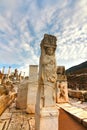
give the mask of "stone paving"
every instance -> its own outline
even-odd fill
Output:
[[[8,107],[0,117],[0,130],[35,130],[35,118],[34,114],[27,114],[25,111],[25,110],[16,109],[15,101],[9,106],[11,107]],[[81,102],[76,100],[71,100],[71,98],[69,103],[57,104],[56,105],[58,109],[61,108],[66,112],[68,112],[71,116],[72,114],[72,118],[77,119],[75,120],[80,122],[79,123],[86,127],[87,127],[87,103],[85,102],[81,104]]]
[[[26,110],[22,110],[16,109],[15,103],[16,102],[12,103],[12,105],[4,111],[4,112],[0,117],[0,130],[35,130],[35,122],[34,115],[28,114],[24,111]]]

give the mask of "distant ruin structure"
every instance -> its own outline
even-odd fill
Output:
[[[40,46],[41,46],[41,53],[39,67],[39,76],[38,89],[36,102],[36,106],[35,115],[36,113],[35,120],[35,130],[58,130],[58,110],[56,108],[56,83],[57,79],[56,66],[56,62],[55,53],[57,45],[56,46],[56,41],[57,41],[56,37],[51,35],[45,34]]]
[[[0,84],[2,84],[2,80],[4,76],[4,74],[2,74],[1,70],[0,72]]]
[[[8,81],[10,81],[11,69],[11,67],[9,65],[7,76]]]
[[[5,66],[3,66],[2,70],[2,74],[4,74],[5,68]]]
[[[14,79],[17,80],[18,80],[18,71],[19,70],[15,69],[14,74]]]

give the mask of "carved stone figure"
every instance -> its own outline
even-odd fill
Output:
[[[51,35],[45,34],[40,46],[41,46],[41,53],[39,67],[39,79],[37,95],[35,111],[35,130],[58,130],[58,109],[56,107],[56,82],[57,78],[56,67],[55,51],[56,49],[56,39],[57,41],[56,37]],[[50,125],[51,124],[53,125]]]
[[[59,103],[63,103],[68,102],[68,88],[67,84],[68,86],[67,82],[67,78],[65,74],[65,67],[63,66],[57,66],[57,86],[56,90],[58,90],[56,92],[57,96],[56,94],[57,98],[56,96],[56,102]]]
[[[57,82],[57,103],[64,103],[68,102],[68,92],[67,85],[67,81],[63,81],[61,82]]]
[[[41,104],[42,108],[44,106],[53,106],[55,103],[55,84],[57,79],[56,68],[55,52],[56,48],[56,37],[54,36],[45,34],[44,37],[44,38],[41,43],[41,53],[40,62],[39,81],[39,87],[41,87]]]

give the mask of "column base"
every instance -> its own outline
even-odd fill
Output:
[[[35,130],[58,130],[58,118],[59,112],[57,108],[55,107],[45,107],[41,109],[39,114],[38,110],[37,112],[36,110],[35,123]]]

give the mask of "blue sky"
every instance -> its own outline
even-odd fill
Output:
[[[26,76],[29,72],[29,65],[39,64],[40,50],[40,43],[45,33],[55,35],[57,38],[57,42],[56,59],[57,65],[64,65],[66,69],[74,65],[76,65],[87,60],[87,0],[0,0],[0,68],[1,70],[4,65],[7,70],[10,65],[12,69],[17,68],[18,68],[18,70],[26,73]]]

